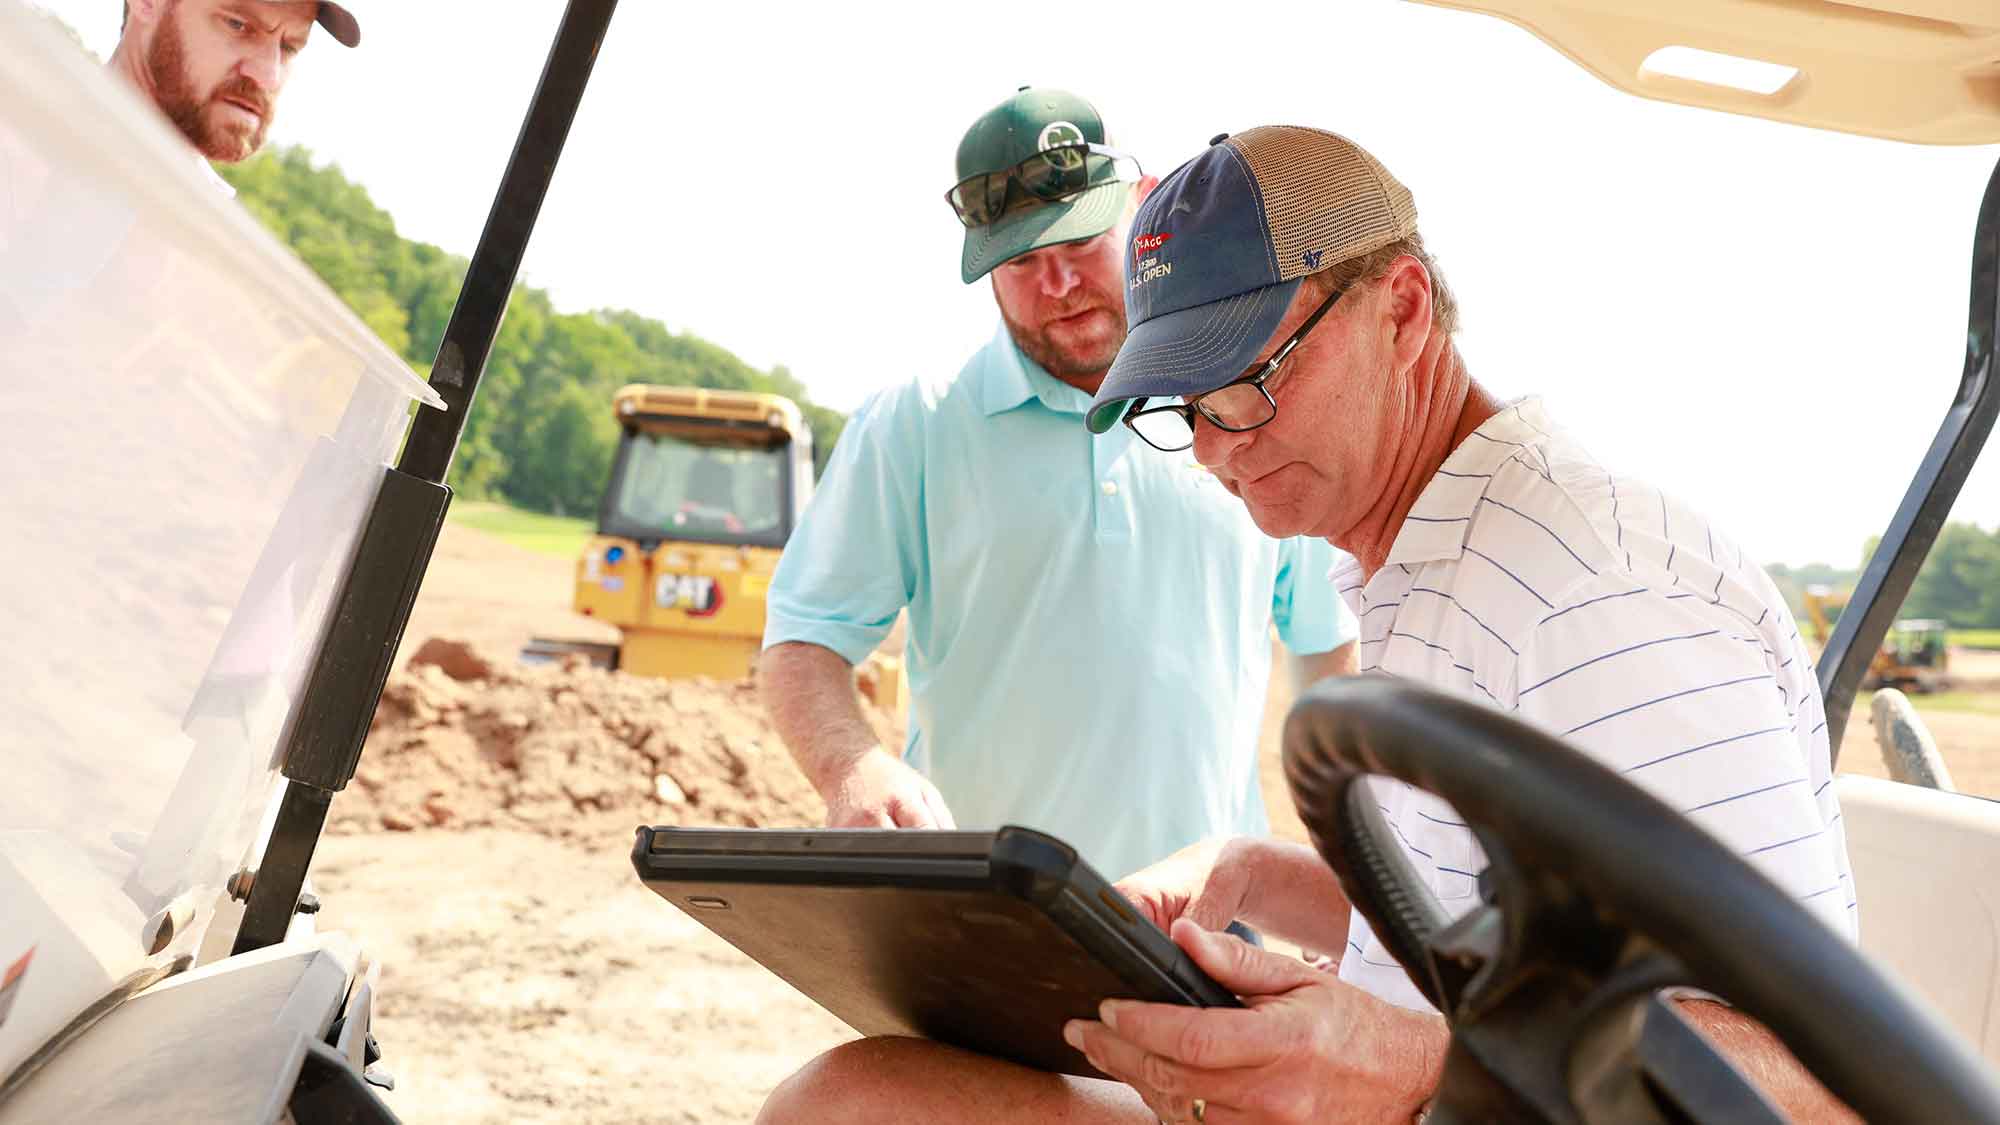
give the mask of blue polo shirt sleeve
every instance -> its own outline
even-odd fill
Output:
[[[1272,602],[1272,616],[1281,640],[1291,652],[1302,655],[1321,654],[1358,639],[1359,623],[1327,577],[1337,558],[1334,548],[1322,539],[1295,537],[1281,542]]]
[[[884,638],[918,586],[924,540],[920,467],[923,450],[921,407],[900,389],[880,393],[855,411],[838,440],[814,495],[783,551],[768,592],[764,648],[791,641],[817,644],[858,665]]]

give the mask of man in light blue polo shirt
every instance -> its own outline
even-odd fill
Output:
[[[1325,577],[1335,556],[1323,540],[1268,540],[1229,493],[1189,455],[1156,451],[1123,429],[1093,437],[1083,414],[1126,333],[1122,290],[1125,235],[1138,201],[1153,184],[1130,158],[1106,147],[1102,120],[1088,103],[1064,92],[1024,89],[975,122],[958,149],[959,183],[947,197],[967,229],[961,273],[968,284],[990,273],[1003,324],[959,372],[919,378],[879,393],[854,413],[771,583],[760,684],[777,728],[839,826],[970,827],[1017,823],[1057,834],[1108,877],[1120,877],[1205,837],[1268,831],[1255,760],[1271,664],[1271,625],[1314,677],[1351,671],[1356,624]],[[882,641],[900,611],[908,610],[906,660],[913,704],[907,744],[896,755],[879,744],[858,709],[851,669]]]

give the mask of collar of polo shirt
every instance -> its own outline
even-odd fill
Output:
[[[1463,553],[1474,510],[1486,493],[1494,472],[1520,449],[1550,435],[1554,427],[1545,414],[1539,397],[1529,397],[1512,403],[1477,428],[1448,457],[1414,503],[1387,556],[1386,565],[1410,565],[1459,558]],[[1536,452],[1529,465],[1547,477],[1549,469]]]
[[[1059,413],[1083,414],[1090,402],[1090,395],[1051,376],[1021,351],[1003,324],[996,334],[996,342],[1011,362],[996,366],[981,390],[980,405],[982,412],[989,417],[1017,408],[1032,399],[1038,399],[1048,408]]]

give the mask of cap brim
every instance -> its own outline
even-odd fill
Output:
[[[1047,246],[1093,238],[1111,229],[1117,222],[1130,196],[1131,184],[1119,180],[1093,187],[1067,201],[1033,206],[1009,212],[993,223],[966,230],[962,256],[962,279],[968,285],[1010,259]]]
[[[357,19],[347,10],[338,4],[323,1],[318,8],[317,21],[336,41],[349,48],[357,47],[361,37]]]
[[[1303,279],[1295,279],[1156,317],[1131,328],[1086,415],[1090,431],[1102,434],[1118,422],[1130,400],[1206,393],[1239,377],[1249,368],[1281,321]]]

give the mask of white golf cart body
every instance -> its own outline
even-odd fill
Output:
[[[0,10],[0,476],[8,485],[0,580],[8,636],[0,657],[0,1057],[0,1121],[270,1121],[282,1111],[304,1054],[342,1011],[358,966],[356,952],[300,920],[295,941],[226,961],[236,914],[224,884],[248,867],[279,782],[274,762],[361,527],[414,402],[437,398],[294,257],[263,232],[161,119],[39,16],[10,0]]]
[[[361,1071],[369,984],[360,956],[300,914],[286,942],[231,957],[239,913],[227,888],[234,873],[255,870],[284,785],[275,768],[379,485],[415,401],[442,403],[299,263],[234,204],[157,116],[17,0],[0,0],[0,460],[9,489],[0,581],[9,636],[0,656],[0,1125],[56,1120],[265,1121],[280,1119],[308,1056],[330,1053]],[[1607,80],[1646,95],[1884,137],[1957,144],[2000,140],[2000,15],[1987,0],[1491,2],[1451,5],[1508,15]],[[1993,1060],[2000,1049],[2000,806],[1966,796],[1848,777],[1840,783],[1867,948]],[[1798,66],[1791,83],[1758,97],[1645,72],[1653,51],[1683,45]]]

